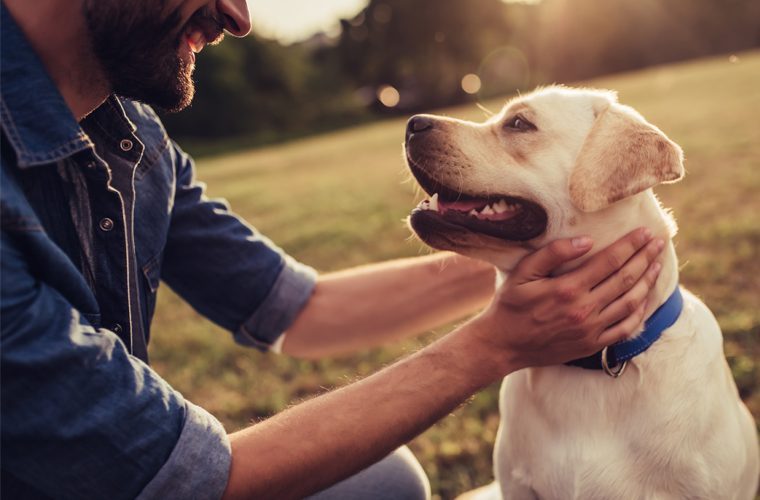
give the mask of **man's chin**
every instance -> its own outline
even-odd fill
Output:
[[[176,113],[181,111],[188,107],[191,104],[194,97],[195,89],[192,81],[187,87],[183,89],[183,92],[178,94],[172,99],[168,99],[163,103],[158,102],[152,103],[147,103],[152,106],[156,107],[167,113]]]
[[[175,113],[181,111],[190,105],[194,97],[195,91],[195,87],[192,76],[195,66],[194,64],[185,62],[180,59],[178,71],[174,76],[172,83],[165,88],[165,99],[163,103],[155,103],[154,105],[169,113]]]
[[[124,84],[115,87],[115,93],[121,96],[139,101],[159,109],[164,112],[173,113],[181,111],[190,105],[194,97],[195,87],[191,76],[193,68],[182,65],[181,73],[175,75],[172,81],[161,84],[148,85],[136,83],[132,85]]]

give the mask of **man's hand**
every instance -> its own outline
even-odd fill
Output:
[[[478,338],[477,342],[501,352],[508,358],[510,371],[522,367],[558,364],[592,354],[633,334],[644,319],[647,298],[660,272],[660,264],[655,261],[665,244],[661,239],[652,240],[651,231],[639,228],[592,257],[579,268],[559,277],[550,278],[552,271],[564,264],[581,256],[590,250],[592,243],[587,237],[555,241],[523,259],[497,293],[488,309],[472,322],[480,327],[472,330]]]

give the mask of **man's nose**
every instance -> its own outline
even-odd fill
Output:
[[[251,21],[248,7],[247,0],[217,0],[217,9],[222,14],[224,21],[224,29],[233,36],[242,37],[250,33],[251,29]]]

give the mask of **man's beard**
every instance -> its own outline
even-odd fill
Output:
[[[192,79],[193,65],[182,59],[179,54],[180,45],[185,43],[185,26],[181,25],[181,15],[177,9],[167,17],[164,13],[165,0],[126,1],[122,0],[84,0],[84,12],[94,55],[101,66],[113,92],[121,96],[131,98],[173,112],[182,110],[191,103],[194,93],[194,84]]]

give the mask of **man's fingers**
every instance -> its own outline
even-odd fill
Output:
[[[619,269],[637,252],[653,238],[650,229],[640,228],[628,234],[594,256],[580,268],[572,273],[577,281],[590,289],[597,285]]]
[[[628,291],[623,295],[619,297],[602,310],[599,315],[599,320],[601,324],[607,326],[615,324],[638,311],[641,305],[645,303],[656,280],[659,274],[661,267],[659,263],[654,263],[640,280]]]
[[[556,240],[522,259],[511,274],[511,278],[515,283],[520,284],[549,276],[551,272],[562,264],[573,260],[588,252],[594,243],[587,237],[576,237],[578,238]]]
[[[600,348],[611,345],[629,338],[635,333],[643,321],[647,302],[643,302],[635,312],[622,321],[611,327],[603,331],[598,338]]]
[[[619,270],[610,276],[592,290],[592,296],[600,303],[603,308],[622,295],[626,293],[643,278],[649,283],[650,287],[654,285],[659,268],[654,273],[654,279],[652,279],[652,273],[655,260],[662,250],[664,243],[660,238],[649,242],[644,248],[640,250]]]

